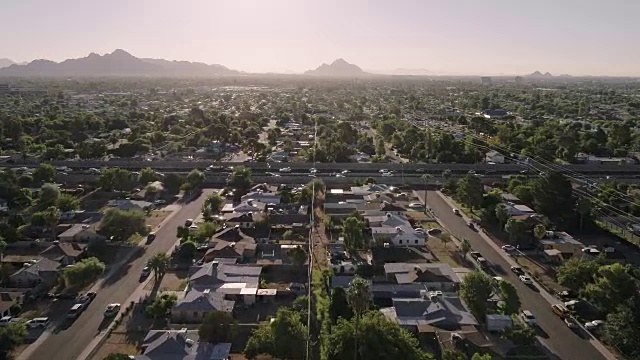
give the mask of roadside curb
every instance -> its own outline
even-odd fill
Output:
[[[520,266],[513,259],[512,257],[507,255],[491,238],[481,231],[478,231],[478,235],[502,258],[511,266]],[[606,359],[613,360],[619,359],[612,353],[596,338],[578,322],[577,323],[580,327],[589,334],[590,338],[588,341],[593,345],[595,349],[601,353]],[[540,285],[538,281],[534,279],[534,283],[538,288],[540,295],[551,305],[562,303],[563,302],[549,293],[544,286]],[[458,208],[459,206],[447,196],[436,190],[437,195],[452,208]],[[462,218],[466,221],[470,221],[470,218],[462,212],[461,213]]]

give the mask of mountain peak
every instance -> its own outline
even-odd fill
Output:
[[[132,55],[126,51],[121,49],[116,49],[110,54],[111,56],[124,57],[133,57],[133,55]]]
[[[367,75],[361,68],[354,64],[349,63],[342,58],[338,58],[329,65],[324,63],[320,66],[314,70],[310,70],[305,72],[305,74],[309,75],[330,76],[351,77]]]
[[[2,68],[10,66],[14,64],[15,64],[15,62],[9,59],[5,58],[0,58],[0,68]]]

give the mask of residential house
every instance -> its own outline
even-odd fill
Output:
[[[389,242],[397,246],[424,246],[427,235],[423,233],[415,231],[408,220],[404,215],[399,215],[386,212],[384,216],[371,216],[365,217],[365,220],[369,225],[373,239],[377,242]]]
[[[264,192],[260,190],[256,191],[250,192],[241,197],[241,201],[246,202],[251,200],[261,202],[267,204],[279,204],[281,200],[281,196],[277,194],[269,192]]]
[[[254,227],[254,223],[253,212],[242,212],[238,213],[232,212],[234,213],[225,213],[221,216],[225,221],[227,225],[234,227],[234,226],[238,226],[245,229],[252,228]]]
[[[119,199],[114,200],[110,200],[107,204],[107,206],[120,209],[120,210],[147,211],[151,210],[153,207],[153,203],[146,201],[139,200]]]
[[[143,188],[131,197],[135,200],[144,200],[153,201],[158,199],[163,193],[165,189],[163,183],[160,181],[155,181],[149,183]],[[149,192],[148,189],[153,189],[153,191]]]
[[[50,246],[39,254],[40,256],[57,262],[64,266],[70,265],[81,259],[86,254],[87,244],[85,244],[74,242],[58,242]]]
[[[512,216],[531,215],[536,214],[536,212],[528,206],[514,203],[506,202],[507,203],[503,203],[506,209],[507,213],[510,217]]]
[[[358,203],[363,203],[366,201],[362,198],[366,194],[359,193],[355,193],[351,191],[346,191],[342,189],[332,188],[334,189],[328,189],[325,195],[325,203],[337,203],[341,202]]]
[[[289,255],[290,251],[300,246],[304,246],[306,245],[284,244],[280,244],[271,243],[267,244],[258,244],[256,252],[256,263],[260,265],[292,265],[293,261]]]
[[[358,196],[365,196],[371,194],[371,193],[384,192],[390,191],[390,187],[388,185],[382,184],[368,184],[361,186],[357,186],[351,187],[351,192]]]
[[[231,343],[219,343],[215,344],[204,342],[199,342],[198,330],[193,330],[181,329],[179,330],[150,330],[143,341],[141,346],[142,350],[142,355],[133,355],[133,359],[138,360],[228,360],[230,355],[231,347]]]
[[[223,294],[212,292],[209,288],[202,291],[194,289],[187,292],[185,296],[177,301],[171,311],[171,320],[175,323],[201,323],[207,314],[217,311],[223,312],[231,314],[235,305],[234,301],[225,299]]]
[[[266,204],[258,201],[252,200],[247,200],[236,205],[232,204],[225,204],[220,212],[224,214],[227,213],[240,213],[255,212],[255,213],[264,211],[266,207]]]
[[[239,226],[232,227],[229,227],[213,235],[211,242],[213,243],[213,247],[207,250],[204,256],[204,261],[207,262],[212,261],[217,258],[234,258],[242,262],[246,261],[248,259],[255,257],[256,247],[256,243],[255,239],[245,234]]]
[[[508,111],[501,109],[487,109],[482,112],[482,114],[485,118],[490,119],[496,119],[498,120],[503,118],[508,115]]]
[[[100,241],[104,241],[106,238],[102,235],[98,234],[93,228],[86,224],[73,224],[70,228],[63,232],[59,234],[57,238],[58,238],[60,242],[88,242],[88,243]]]
[[[49,289],[57,283],[58,273],[60,267],[60,263],[46,258],[40,258],[32,263],[25,263],[23,267],[11,275],[9,277],[9,281],[14,287],[21,288],[36,288],[36,292],[42,289]]]
[[[487,163],[500,164],[504,164],[505,162],[505,156],[500,153],[496,151],[490,151],[485,154],[485,162]]]
[[[18,315],[16,314],[11,314],[10,308],[16,305],[21,303],[25,292],[21,291],[2,291],[0,294],[0,315],[1,317],[13,315]]]
[[[386,277],[388,282],[399,284],[422,283],[430,290],[436,290],[448,292],[456,292],[460,283],[460,279],[452,268],[448,264],[442,263],[420,263],[416,264],[410,263],[386,263],[384,267]]]
[[[250,287],[258,287],[262,271],[262,266],[254,265],[224,264],[213,261],[193,267],[190,272],[192,274],[189,278],[190,287],[203,290],[207,288],[214,288],[219,285],[227,283],[240,283],[245,284]]]
[[[337,203],[324,203],[324,213],[332,218],[336,220],[341,220],[348,217],[358,210],[357,205],[352,203],[342,202]]]
[[[478,322],[457,296],[432,296],[425,299],[402,299],[404,298],[393,299],[393,307],[381,309],[381,312],[389,319],[396,322],[402,327],[411,331],[415,332],[419,331],[418,327],[425,326],[430,326],[442,329],[454,330],[466,325],[478,325]]]
[[[566,259],[570,258],[577,254],[581,254],[581,250],[586,246],[581,242],[565,232],[561,232],[547,231],[544,237],[539,240],[539,247],[542,251],[546,261],[554,263],[560,263]]]

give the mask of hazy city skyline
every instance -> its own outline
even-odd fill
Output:
[[[640,2],[583,0],[519,2],[505,0],[413,1],[302,1],[286,0],[270,1],[248,0],[221,1],[187,0],[180,2],[156,0],[93,2],[74,0],[51,2],[43,0],[5,0],[0,6],[0,31],[7,36],[0,38],[0,58],[9,58],[18,62],[44,58],[56,61],[87,56],[91,51],[103,54],[121,48],[136,56],[213,63],[248,72],[303,72],[341,57],[367,71],[388,72],[398,69],[425,69],[434,74],[527,74],[537,70],[554,74],[640,76],[640,24],[634,18],[640,11]]]

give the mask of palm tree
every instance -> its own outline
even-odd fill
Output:
[[[163,277],[167,270],[169,266],[170,260],[166,253],[158,253],[150,258],[147,265],[150,267],[154,274],[154,282]]]
[[[424,209],[425,215],[427,212],[427,206],[428,208],[427,197],[428,192],[427,189],[429,180],[433,177],[431,174],[425,174],[421,176],[421,177],[424,182],[425,186],[424,194],[425,210]]]
[[[355,328],[354,347],[355,345],[354,354],[354,359],[357,360],[359,349],[358,340],[359,322],[362,315],[369,307],[371,300],[370,285],[366,280],[356,276],[352,281],[347,291],[347,300],[355,316]]]

